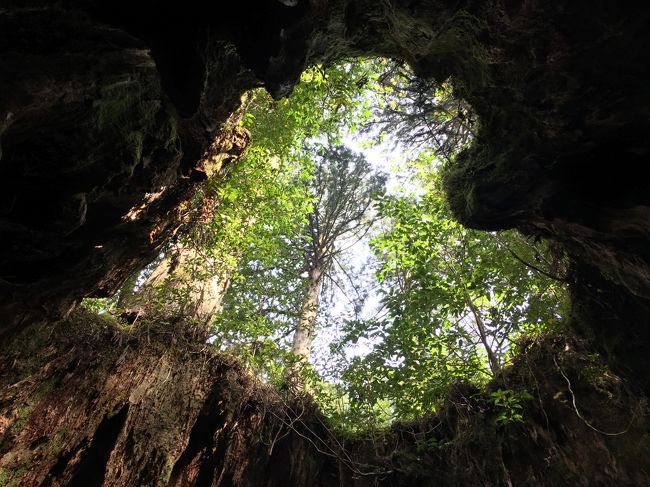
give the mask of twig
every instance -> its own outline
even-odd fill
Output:
[[[378,476],[391,474],[393,470],[389,470],[361,471],[357,466],[361,467],[366,465],[358,464],[352,460],[345,449],[337,442],[345,456],[344,458],[340,453],[336,451],[322,438],[311,429],[307,425],[301,418],[305,410],[298,415],[296,413],[283,398],[279,398],[287,410],[296,415],[296,418],[286,420],[271,410],[269,412],[295,433],[306,440],[320,453],[338,460],[355,474],[362,476]],[[298,430],[293,424],[300,423],[306,429],[308,433],[321,442],[325,449],[330,451],[325,451],[318,446],[313,439]],[[332,437],[334,436],[329,429],[321,423]]]
[[[506,244],[498,240],[514,258],[526,266],[532,269],[553,280],[560,282],[567,283],[571,283],[568,279],[557,276],[551,273],[547,272],[536,266],[526,261],[520,257]]]

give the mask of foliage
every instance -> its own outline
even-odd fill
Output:
[[[454,96],[453,87],[450,81],[441,83],[434,80],[415,76],[407,64],[400,61],[382,59],[367,62],[373,66],[374,75],[367,86],[373,100],[371,118],[364,128],[366,132],[373,133],[380,138],[390,136],[402,147],[411,152],[434,151],[438,157],[449,160],[470,143],[474,135],[477,123],[476,117],[471,108],[465,101]]]
[[[452,159],[471,141],[477,121],[467,103],[454,98],[451,84],[416,78],[403,64],[382,59],[307,69],[291,98],[274,102],[263,90],[251,94],[243,122],[254,140],[243,160],[223,178],[211,178],[193,203],[197,223],[178,239],[177,246],[194,249],[183,263],[189,284],[219,278],[226,293],[209,332],[212,344],[241,358],[258,376],[282,389],[287,387],[286,371],[298,363],[291,351],[290,337],[311,308],[324,333],[334,335],[326,314],[337,305],[337,290],[352,285],[358,297],[352,318],[342,324],[343,333],[333,344],[335,382],[310,366],[302,368],[303,381],[332,422],[353,430],[384,426],[394,419],[411,419],[436,409],[455,383],[485,384],[510,362],[513,340],[523,334],[551,329],[562,317],[566,303],[564,259],[553,248],[513,232],[487,233],[466,229],[453,219],[443,195],[438,168],[440,159]],[[377,140],[392,136],[416,159],[411,162],[412,179],[398,194],[384,194],[384,176],[375,173],[366,159],[343,145],[347,132],[359,130]],[[381,226],[381,233],[370,241],[376,261],[375,281],[371,286],[350,269],[344,254],[368,236],[372,224]],[[499,424],[519,421],[523,397],[503,389],[491,393]],[[160,306],[171,299],[181,302],[195,299],[192,290],[169,280]],[[362,317],[363,298],[378,292],[381,309]],[[367,345],[363,353],[349,358],[348,347],[363,339]],[[321,304],[323,282],[331,300]],[[315,322],[307,323],[309,339],[313,337]]]
[[[333,171],[339,170],[338,184],[345,180],[349,188],[359,191],[359,175],[365,176],[369,166],[360,157],[339,146],[343,131],[365,116],[364,99],[359,96],[366,67],[344,63],[325,70],[317,66],[303,74],[302,81],[290,99],[274,101],[264,92],[255,93],[244,121],[250,129],[253,142],[245,159],[226,182],[216,190],[228,200],[219,207],[218,217],[234,221],[242,214],[255,219],[255,223],[242,234],[247,240],[234,246],[242,250],[236,257],[236,264],[221,313],[217,316],[213,329],[213,338],[218,346],[246,355],[262,376],[277,376],[277,367],[290,365],[291,361],[283,352],[287,348],[275,347],[278,356],[268,361],[268,370],[263,370],[259,344],[265,352],[270,342],[284,343],[295,327],[307,283],[303,275],[316,257],[312,251],[315,215],[333,216],[331,210],[340,210],[344,205],[325,209],[321,185],[336,183]],[[326,254],[317,256],[331,261],[337,255],[332,246]],[[349,191],[340,202],[346,203],[358,196]],[[350,218],[348,223],[354,223],[356,216],[342,213]],[[269,163],[275,168],[268,173]],[[221,252],[225,251],[220,237]],[[253,201],[250,194],[257,194]]]
[[[525,391],[516,392],[508,389],[498,389],[490,393],[490,399],[497,409],[496,423],[499,425],[505,425],[510,423],[523,422],[523,407],[522,402],[526,400],[532,400],[533,396],[529,393]]]
[[[507,361],[511,341],[517,336],[532,329],[552,327],[562,315],[566,297],[562,284],[524,264],[527,258],[541,266],[557,260],[543,244],[533,243],[514,232],[488,233],[465,229],[451,218],[443,197],[437,172],[431,169],[433,160],[420,161],[420,168],[428,168],[418,175],[426,190],[423,197],[387,195],[379,200],[379,213],[389,221],[386,230],[371,243],[381,263],[376,275],[380,284],[385,317],[347,323],[345,335],[338,345],[339,350],[362,337],[374,337],[373,350],[364,357],[354,358],[341,374],[356,409],[370,408],[379,399],[389,399],[394,415],[401,418],[412,418],[435,409],[452,383],[468,381],[480,384],[492,377]]]
[[[116,303],[115,296],[111,298],[86,298],[81,302],[81,306],[89,311],[97,314],[110,313],[115,311]]]
[[[347,272],[340,253],[366,234],[368,227],[358,224],[370,205],[367,195],[374,194],[383,232],[371,242],[378,264],[376,275],[382,309],[371,318],[346,321],[343,335],[334,345],[336,383],[324,381],[312,367],[304,368],[305,379],[319,404],[334,422],[355,429],[359,424],[380,426],[395,418],[413,418],[437,408],[451,386],[458,382],[485,383],[508,363],[512,340],[524,333],[549,328],[561,318],[566,299],[563,283],[563,260],[547,246],[514,232],[488,233],[465,229],[452,218],[442,194],[437,156],[450,158],[470,140],[474,121],[468,107],[452,97],[452,87],[414,79],[401,65],[381,61],[334,66],[328,72],[316,67],[306,73],[292,98],[275,102],[262,92],[254,93],[245,121],[254,141],[244,161],[231,172],[230,178],[212,188],[219,205],[215,214],[213,238],[205,240],[214,256],[230,257],[230,288],[211,332],[215,345],[241,357],[259,376],[281,388],[285,387],[285,371],[297,361],[289,352],[289,339],[302,315],[310,268],[319,260],[331,278],[337,265],[341,276]],[[346,124],[365,124],[369,132],[378,128],[411,144],[429,143],[436,151],[419,149],[412,168],[418,192],[385,195],[379,190],[383,181],[364,178],[371,172],[367,161],[340,145]],[[506,395],[492,398],[504,414],[502,422],[515,420],[520,399]],[[363,338],[370,346],[368,353],[348,359],[345,348]],[[327,306],[318,313],[322,325]],[[357,281],[357,276],[348,275],[342,280]]]

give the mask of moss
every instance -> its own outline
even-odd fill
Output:
[[[180,146],[176,120],[169,112],[164,110],[161,100],[155,99],[148,99],[144,97],[145,88],[133,82],[110,85],[102,90],[102,97],[95,101],[93,105],[97,128],[102,135],[102,139],[113,141],[115,151],[122,151],[124,155],[129,154],[133,162],[137,164],[142,160],[148,136],[153,136],[159,146],[169,152],[176,153],[180,152]]]
[[[475,183],[473,181],[473,175],[477,169],[475,159],[472,159],[471,152],[467,150],[459,155],[454,162],[448,164],[444,167],[442,175],[447,201],[451,211],[455,218],[462,223],[466,224],[471,221],[476,209]]]
[[[144,137],[143,133],[139,131],[129,133],[125,140],[131,145],[133,151],[134,161],[138,162],[142,159],[143,151]]]
[[[148,125],[155,115],[151,110],[151,101],[142,100],[146,91],[145,87],[134,81],[110,84],[101,90],[101,97],[94,102],[93,106],[96,116],[97,126],[101,131],[108,130],[114,130],[121,132],[136,124],[140,127]],[[136,114],[143,118],[134,120]],[[157,109],[161,104],[157,103]]]
[[[64,439],[69,431],[67,427],[64,427],[56,432],[50,444],[49,451],[50,455],[56,458],[62,450],[64,443]]]
[[[30,414],[33,409],[33,405],[29,404],[20,407],[17,411],[16,421],[14,423],[12,427],[12,432],[15,434],[21,431],[24,427]]]
[[[166,484],[169,482],[173,469],[175,463],[175,459],[173,458],[167,458],[165,465],[161,473],[161,482],[162,484]]]
[[[168,121],[169,125],[169,134],[166,140],[163,144],[164,148],[168,151],[172,152],[181,153],[180,137],[178,131],[178,120],[174,117],[169,117]]]
[[[97,116],[97,125],[100,130],[122,130],[122,125],[131,115],[131,110],[137,101],[132,95],[124,98],[102,98],[94,103]]]
[[[435,48],[429,57],[449,59],[450,67],[450,72],[454,77],[456,89],[465,92],[472,92],[489,84],[490,75],[488,69],[490,59],[485,46],[478,41],[480,32],[487,28],[485,21],[464,10],[460,10],[449,21],[450,27],[440,38],[436,39]]]
[[[0,467],[0,487],[20,487],[22,484],[22,478],[27,472],[30,466],[26,465],[22,465],[16,468],[8,468]]]

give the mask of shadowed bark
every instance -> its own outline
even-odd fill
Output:
[[[48,336],[37,336],[28,328],[0,348],[0,478],[5,486],[126,485],[178,486],[201,485],[247,487],[251,485],[349,487],[436,485],[567,485],[576,486],[646,485],[650,480],[648,406],[605,368],[581,342],[561,340],[527,344],[519,360],[483,393],[469,387],[457,387],[439,413],[411,424],[397,424],[375,439],[350,439],[329,430],[324,419],[308,401],[283,398],[273,389],[258,382],[232,358],[221,355],[198,343],[180,325],[172,329],[167,324],[144,320],[139,327],[127,329],[111,320],[76,311],[68,321],[42,326]],[[511,413],[495,404],[489,394],[507,387],[514,394],[532,394],[533,399],[521,398],[523,421],[497,422],[499,415]]]
[[[414,485],[438,482],[444,485],[647,485],[647,426],[640,408],[619,399],[626,396],[624,382],[607,382],[615,402],[581,382],[591,369],[586,361],[553,363],[558,349],[542,349],[539,372],[523,387],[538,392],[525,424],[499,428],[493,424],[497,413],[487,400],[477,403],[456,396],[431,444],[462,443],[464,449],[421,449],[413,438],[428,439],[424,431],[437,431],[437,422],[425,425],[397,447],[357,447],[371,472],[331,451],[300,427],[321,425],[314,417],[290,413],[281,402],[272,407],[250,394],[233,399],[242,376],[190,341],[182,341],[168,327],[142,326],[136,339],[101,324],[83,332],[68,322],[52,323],[69,312],[82,297],[112,295],[133,272],[151,262],[184,222],[186,204],[213,168],[237,161],[248,139],[227,123],[243,92],[262,82],[276,97],[289,93],[305,65],[352,56],[379,55],[405,59],[418,75],[451,82],[480,118],[474,144],[445,169],[449,204],[462,223],[481,229],[519,228],[557,243],[572,257],[573,329],[587,337],[631,387],[650,392],[650,195],[647,176],[650,165],[650,7],[642,3],[463,1],[299,0],[295,8],[279,2],[165,2],[8,0],[0,9],[0,317],[2,356],[0,480],[9,485],[264,485]]]

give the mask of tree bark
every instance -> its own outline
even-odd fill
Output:
[[[408,485],[506,485],[502,476],[507,475],[514,485],[649,485],[650,459],[643,447],[649,442],[647,406],[642,406],[619,378],[603,375],[596,386],[582,373],[588,367],[594,368],[593,355],[576,343],[557,340],[529,347],[526,359],[513,366],[514,387],[535,392],[535,401],[523,401],[523,421],[508,429],[508,441],[500,441],[504,431],[484,409],[489,398],[462,390],[436,415],[403,425],[407,432],[398,444],[359,438],[351,443],[330,430],[311,404],[285,398],[255,380],[231,358],[216,353],[201,343],[185,341],[180,327],[171,333],[165,324],[126,331],[111,321],[79,310],[63,323],[32,326],[9,342],[0,342],[0,485],[9,487],[66,486],[247,487],[261,485],[272,487],[358,487]],[[606,436],[592,429],[575,413],[566,377],[596,425],[609,432],[628,431],[622,436]],[[423,451],[422,437],[446,446]]]
[[[133,295],[124,308],[131,315],[151,315],[181,317],[187,318],[201,326],[207,326],[215,314],[219,311],[223,298],[229,287],[233,269],[221,267],[213,256],[203,254],[191,244],[179,243],[161,260],[139,289]]]
[[[184,486],[202,485],[223,486],[336,486],[321,471],[337,473],[335,461],[319,453],[312,443],[328,434],[312,411],[297,422],[291,411],[305,410],[305,405],[281,398],[273,390],[257,381],[231,357],[220,355],[182,333],[184,326],[171,331],[165,323],[150,322],[148,327],[136,327],[130,332],[121,331],[114,323],[80,310],[66,322],[28,330],[13,343],[0,345],[0,485],[9,487],[64,486]],[[50,353],[34,356],[32,348],[47,340]],[[27,338],[30,346],[20,345]]]
[[[294,333],[291,352],[300,358],[300,362],[304,363],[309,361],[314,334],[314,328],[317,316],[320,298],[320,294],[322,286],[323,270],[319,263],[317,264],[308,271],[308,277],[309,285],[302,304],[298,324]]]

